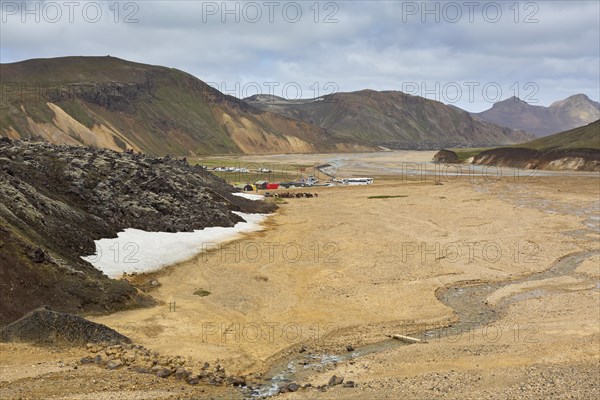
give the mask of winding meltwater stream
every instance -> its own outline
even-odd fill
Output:
[[[453,310],[457,318],[457,322],[449,326],[415,332],[412,336],[425,342],[429,339],[459,335],[497,321],[509,305],[525,299],[544,296],[546,292],[538,287],[498,296],[498,290],[512,285],[531,286],[532,282],[572,275],[580,264],[591,256],[600,255],[600,249],[596,249],[577,252],[563,256],[555,261],[544,271],[520,278],[500,282],[480,283],[465,282],[436,290],[436,296],[439,301]],[[274,396],[289,383],[301,381],[322,370],[331,364],[414,344],[400,340],[391,339],[359,347],[351,352],[318,355],[297,353],[293,356],[277,363],[263,377],[264,383],[256,387],[242,387],[245,398],[257,398]],[[583,240],[589,240],[589,234],[600,235],[600,204],[594,202],[589,207],[577,208],[552,204],[547,201],[536,201],[525,195],[512,199],[517,205],[537,208],[549,213],[560,212],[578,215],[584,218],[582,228],[574,231],[566,231],[561,233]],[[576,278],[588,280],[594,285],[592,290],[600,290],[600,283],[588,276],[578,273]],[[498,299],[491,304],[488,300],[493,293]]]

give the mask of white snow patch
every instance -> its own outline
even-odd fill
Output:
[[[264,197],[263,195],[259,195],[246,193],[233,193],[234,196],[242,197],[247,199],[255,201],[264,199]]]
[[[155,271],[167,266],[188,260],[205,251],[213,249],[218,249],[220,244],[236,239],[242,233],[263,230],[261,223],[271,214],[248,214],[234,211],[247,222],[238,222],[234,227],[211,227],[191,232],[179,232],[175,233],[161,232],[147,232],[142,230],[130,228],[118,233],[116,238],[95,240],[96,254],[82,258],[107,275],[112,278],[120,277],[124,273],[141,273]]]

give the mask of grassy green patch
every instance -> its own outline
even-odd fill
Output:
[[[92,129],[94,125],[93,119],[87,110],[83,107],[78,102],[72,101],[63,101],[59,105],[62,109],[74,119],[89,129]]]
[[[458,148],[456,149],[449,149],[452,151],[456,153],[461,163],[467,160],[468,158],[473,157],[482,152],[491,148]]]
[[[544,137],[526,143],[510,146],[517,147],[528,148],[543,151],[554,149],[574,149],[587,148],[600,150],[600,119],[594,122],[584,126],[561,132],[556,134]]]
[[[113,135],[113,139],[116,145],[120,148],[124,150],[128,147],[127,146],[126,143],[117,136],[115,135]]]
[[[380,199],[397,198],[402,198],[409,197],[406,195],[381,195],[377,196],[369,196],[368,199]]]
[[[197,289],[197,290],[193,292],[193,294],[201,297],[205,297],[211,294],[211,292],[203,289]]]
[[[32,101],[24,105],[29,116],[37,123],[52,123],[53,119],[55,115],[53,111],[44,103],[40,101]]]

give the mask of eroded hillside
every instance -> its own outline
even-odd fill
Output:
[[[29,60],[0,66],[3,90],[0,106],[0,134],[13,139],[27,138],[36,136],[55,144],[88,145],[116,150],[132,149],[155,155],[236,154],[241,153],[290,153],[345,151],[362,151],[372,149],[355,141],[342,138],[332,132],[313,125],[255,109],[239,99],[225,95],[191,75],[175,69],[129,62],[112,57],[65,57],[61,58]]]

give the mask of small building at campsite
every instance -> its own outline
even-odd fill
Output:
[[[248,184],[238,184],[234,187],[242,191],[255,191],[256,189],[254,185]]]
[[[257,189],[267,189],[268,182],[263,180],[260,180],[255,182],[255,185]]]

